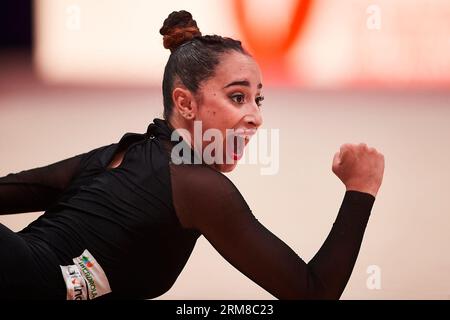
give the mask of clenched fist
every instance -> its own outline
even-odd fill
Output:
[[[336,175],[344,184],[346,186],[346,190],[353,190],[372,194],[375,198],[381,185],[384,171],[384,156],[374,148],[370,148],[364,143],[357,144],[344,144],[340,147],[340,151],[335,154],[333,159],[332,170]]]

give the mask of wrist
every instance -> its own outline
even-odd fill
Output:
[[[348,185],[350,186],[346,186],[346,191],[356,191],[369,194],[376,198],[378,191],[379,188],[378,187],[364,186],[356,186]]]

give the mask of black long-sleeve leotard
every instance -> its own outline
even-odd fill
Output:
[[[355,191],[346,191],[336,221],[321,248],[309,263],[305,263],[294,251],[259,222],[234,184],[223,174],[204,164],[176,164],[171,161],[171,149],[176,142],[171,141],[172,127],[163,119],[155,118],[144,134],[126,133],[119,141],[47,166],[10,174],[0,179],[0,214],[45,211],[38,219],[18,233],[13,233],[0,223],[0,296],[12,297],[68,298],[68,289],[60,267],[74,264],[74,258],[81,256],[87,249],[101,267],[109,283],[110,291],[101,298],[154,298],[166,292],[173,284],[185,265],[199,236],[203,235],[227,261],[278,299],[336,299],[340,297],[351,275],[375,198],[371,194]],[[108,164],[119,151],[126,151],[122,162],[117,168],[109,169]]]

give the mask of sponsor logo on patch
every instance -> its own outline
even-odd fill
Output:
[[[67,300],[84,300],[93,299],[108,293],[112,292],[108,280],[104,271],[100,265],[90,253],[87,249],[82,254],[82,255],[73,259],[74,265],[64,266],[60,266],[61,268],[66,285],[67,291]]]

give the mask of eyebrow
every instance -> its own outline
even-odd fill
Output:
[[[224,88],[227,88],[233,86],[245,86],[250,87],[250,82],[246,80],[242,80],[238,81],[234,81],[226,85]],[[259,89],[261,89],[263,86],[260,82],[257,87]]]

